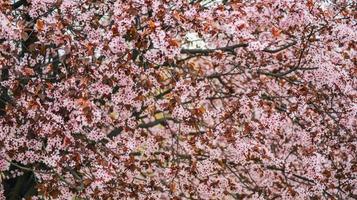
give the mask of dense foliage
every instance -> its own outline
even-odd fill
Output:
[[[49,198],[56,199],[80,198],[85,199],[357,199],[357,129],[356,124],[357,112],[356,5],[353,1],[228,0],[209,5],[203,1],[169,0],[20,0],[0,0],[0,67],[1,71],[0,118],[0,171],[3,178],[0,190],[3,198],[13,195],[10,191],[17,184],[5,182],[13,177],[31,180],[32,190],[19,196],[35,199]],[[200,46],[189,38],[187,34],[195,34]]]

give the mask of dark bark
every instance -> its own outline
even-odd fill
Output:
[[[20,0],[16,2],[12,5],[13,10],[14,9],[15,10],[22,6],[26,6],[29,5],[27,1],[28,0]]]

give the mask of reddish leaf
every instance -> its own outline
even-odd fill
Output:
[[[271,33],[272,31],[272,35],[276,38],[280,36],[281,34],[281,30],[277,29],[278,28],[273,27]]]

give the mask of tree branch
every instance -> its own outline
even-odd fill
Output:
[[[137,127],[142,128],[150,128],[155,126],[161,124],[165,123],[167,120],[174,120],[171,118],[160,118],[162,119],[158,119],[154,121],[143,124],[141,124]]]
[[[276,53],[286,49],[290,47],[295,45],[296,44],[298,43],[294,40],[293,42],[292,40],[292,42],[282,46],[276,49],[269,49],[269,47],[264,48],[263,51],[269,53]]]
[[[233,52],[236,48],[247,47],[250,45],[247,43],[239,43],[241,44],[237,44],[229,46],[212,49],[181,49],[181,53],[190,54],[199,54],[212,53],[216,51],[228,51]],[[294,40],[294,41],[275,49],[271,49],[269,48],[270,46],[263,49],[263,52],[272,53],[276,53],[286,49],[298,43]]]
[[[198,54],[211,53],[217,51],[228,51],[232,52],[233,51],[237,48],[244,47],[248,47],[248,44],[246,43],[243,43],[239,44],[223,47],[212,49],[181,49],[181,53],[190,54]]]
[[[28,5],[28,4],[27,0],[20,0],[16,2],[12,5],[13,10],[14,9],[15,10],[23,5]]]

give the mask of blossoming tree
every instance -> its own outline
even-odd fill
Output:
[[[356,124],[357,106],[356,5],[353,1],[339,0],[335,1],[309,0],[305,1],[271,0],[227,0],[208,6],[204,1],[132,0],[125,1],[105,0],[0,0],[0,68],[1,72],[0,101],[0,169],[2,180],[0,188],[3,198],[54,199],[325,199],[357,199],[357,129]],[[13,190],[18,188],[12,177],[32,181],[31,190],[14,194]],[[198,47],[185,36],[192,32],[204,43]]]

